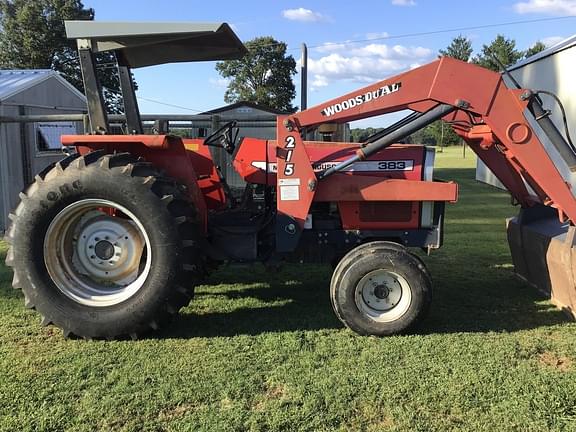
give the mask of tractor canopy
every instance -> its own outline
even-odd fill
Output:
[[[121,54],[124,65],[133,68],[137,68],[168,63],[223,60],[240,58],[248,51],[227,23],[166,23],[120,22],[66,21],[65,25],[68,38],[89,41],[93,52],[114,51]]]
[[[113,52],[118,63],[118,73],[124,106],[128,134],[143,134],[143,129],[132,76],[130,69],[169,63],[224,60],[242,58],[248,51],[227,23],[186,23],[118,22],[65,21],[67,38],[77,40],[80,64],[88,105],[89,129],[84,132],[94,134],[108,134],[109,124],[102,89],[97,72],[96,53]]]

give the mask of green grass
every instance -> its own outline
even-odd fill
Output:
[[[172,326],[147,340],[118,342],[65,340],[55,327],[41,328],[37,314],[24,308],[21,294],[10,288],[11,272],[0,265],[0,430],[93,431],[97,430],[156,431],[297,431],[302,430],[407,431],[576,431],[576,326],[512,275],[503,219],[515,212],[506,194],[474,181],[475,160],[469,152],[464,161],[459,147],[437,155],[437,177],[458,180],[462,197],[458,204],[448,206],[445,246],[425,259],[434,277],[435,291],[432,312],[417,334],[386,338],[360,337],[342,327],[333,315],[328,298],[329,271],[328,267],[290,266],[271,276],[260,267],[223,269],[211,277],[210,284],[199,288],[197,297]],[[0,242],[0,255],[5,255],[6,245]]]

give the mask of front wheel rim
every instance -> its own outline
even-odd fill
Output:
[[[354,295],[356,305],[361,312],[371,320],[382,323],[395,321],[404,315],[410,306],[412,299],[412,293],[408,281],[398,273],[383,269],[378,269],[368,273],[357,283]]]
[[[92,307],[104,307],[111,306],[124,302],[136,294],[143,286],[150,272],[152,259],[152,254],[149,237],[140,220],[126,208],[112,201],[101,199],[84,199],[71,204],[60,211],[52,221],[49,226],[44,239],[44,261],[49,275],[60,292],[77,303]]]

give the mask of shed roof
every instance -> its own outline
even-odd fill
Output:
[[[47,69],[34,69],[32,70],[0,70],[0,102],[5,101],[16,95],[33,87],[49,79],[54,79],[60,82],[74,94],[85,102],[85,96],[67,81],[56,71]]]
[[[269,113],[279,115],[290,114],[290,113],[266,106],[247,101],[240,101],[235,103],[216,108],[205,112],[202,114],[216,114],[233,110],[237,108],[244,107],[248,107],[259,110],[269,112]]]

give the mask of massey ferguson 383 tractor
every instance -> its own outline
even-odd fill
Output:
[[[576,203],[573,193],[548,153],[552,147],[570,170],[576,168],[575,149],[551,121],[537,91],[519,88],[510,77],[446,57],[306,110],[277,118],[277,140],[235,139],[235,123],[227,123],[203,140],[190,140],[168,135],[144,135],[130,73],[131,68],[174,62],[241,58],[246,49],[227,24],[162,24],[66,22],[68,37],[77,39],[88,104],[90,129],[86,135],[62,136],[62,144],[77,151],[37,175],[10,216],[12,223],[5,236],[10,245],[6,261],[14,270],[13,286],[23,290],[26,307],[38,310],[44,324],[54,324],[70,335],[87,338],[136,337],[163,325],[193,298],[194,287],[219,263],[282,260],[289,262],[337,263],[329,285],[332,305],[338,318],[353,331],[365,335],[391,335],[409,330],[424,317],[432,299],[431,277],[422,261],[407,248],[437,249],[442,245],[444,203],[457,201],[457,184],[433,181],[434,151],[423,146],[396,144],[404,138],[438,119],[447,122],[504,184],[521,207],[520,215],[507,224],[516,271],[529,280],[535,275],[548,282],[558,303],[573,309],[575,294],[571,263]],[[402,110],[412,110],[411,114],[363,143],[306,142],[306,132],[323,123],[341,123]],[[113,50],[118,59],[128,135],[111,135],[93,54]],[[232,199],[226,183],[211,156],[211,146],[220,146],[232,155],[234,167],[247,184],[242,200]]]

